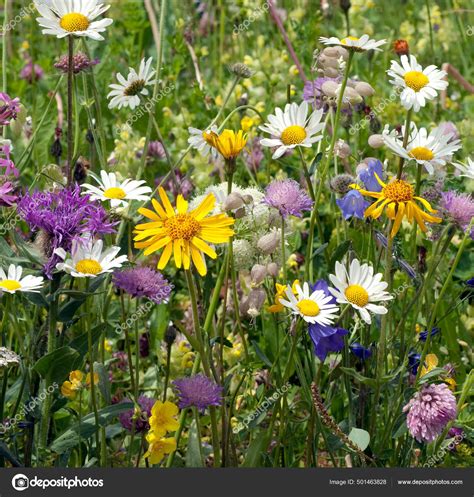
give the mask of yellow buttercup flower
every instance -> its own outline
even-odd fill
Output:
[[[286,293],[287,285],[283,285],[276,283],[275,303],[268,307],[268,312],[275,313],[281,312],[286,308],[280,303],[280,299],[286,297]],[[293,294],[297,294],[296,286],[299,285],[299,280],[295,280],[292,285]]]
[[[247,132],[248,131],[255,125],[255,123],[254,119],[248,116],[244,116],[241,120],[240,124],[243,131]]]
[[[161,402],[163,401],[157,401],[153,406],[151,410],[151,416],[149,420],[150,429],[156,436],[156,438],[161,438],[169,431],[173,431],[178,430],[179,424],[176,418],[179,411],[178,406],[169,401]]]
[[[176,209],[172,206],[164,190],[160,186],[159,193],[161,204],[153,198],[152,203],[155,211],[145,208],[140,208],[138,212],[152,221],[135,226],[135,248],[145,248],[144,255],[148,255],[161,249],[163,251],[158,263],[158,269],[163,270],[168,263],[172,254],[177,268],[189,269],[192,261],[200,275],[204,276],[207,272],[204,253],[213,259],[217,257],[216,252],[206,242],[214,244],[227,243],[234,233],[231,227],[234,223],[234,219],[224,214],[213,215],[206,217],[215,207],[215,196],[210,194],[193,210],[188,212],[188,202],[179,194],[176,203]]]
[[[81,390],[83,386],[82,379],[83,381],[83,373],[79,370],[75,370],[69,373],[69,380],[64,382],[61,387],[61,391],[62,395],[68,398],[73,399],[75,398],[77,391]]]
[[[156,464],[160,463],[163,459],[165,455],[169,454],[175,451],[177,447],[176,440],[175,438],[162,438],[157,436],[155,432],[152,431],[147,434],[146,438],[149,444],[148,450],[143,456],[148,459],[151,464]]]
[[[236,134],[233,130],[225,129],[220,135],[212,133],[211,145],[227,160],[235,159],[243,149],[247,142],[247,135],[240,129]]]
[[[443,219],[431,215],[422,210],[416,201],[420,202],[425,209],[435,215],[437,211],[432,208],[428,201],[419,196],[415,196],[415,192],[413,186],[404,180],[396,179],[388,183],[384,183],[375,172],[375,176],[382,189],[379,193],[365,190],[356,185],[350,185],[354,188],[360,191],[360,193],[377,199],[378,200],[367,208],[364,214],[365,217],[371,217],[376,220],[385,209],[388,218],[394,220],[390,236],[392,238],[397,234],[404,216],[411,222],[415,221],[424,233],[428,230],[424,222],[436,223],[440,223]]]
[[[436,355],[434,354],[427,354],[425,360],[425,362],[422,368],[421,372],[421,376],[423,376],[438,366],[439,361]]]
[[[91,384],[91,377],[90,373],[87,373],[86,378],[86,384],[89,388]],[[94,385],[97,385],[99,382],[99,378],[98,373],[94,373]]]

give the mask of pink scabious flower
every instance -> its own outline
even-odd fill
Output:
[[[457,413],[456,400],[452,392],[446,384],[436,384],[424,385],[413,397],[403,409],[404,413],[408,411],[407,420],[407,424],[410,434],[419,442],[424,442],[429,443],[433,441],[441,434],[448,423],[456,418]]]
[[[4,184],[0,185],[0,206],[9,207],[13,205],[13,203],[15,203],[17,199],[17,195],[13,194],[9,194],[14,190],[14,185],[10,182],[5,182]]]
[[[0,92],[0,125],[4,126],[10,124],[10,120],[15,120],[20,110],[20,101],[18,97],[13,99],[5,93]]]
[[[19,177],[19,172],[15,165],[10,157],[11,149],[11,144],[10,140],[0,140],[0,168],[5,167],[4,176],[8,176],[12,173],[15,177]]]
[[[276,180],[270,183],[266,189],[265,196],[263,202],[272,207],[276,208],[279,212],[281,216],[285,218],[289,215],[300,217],[302,216],[303,211],[312,210],[313,202],[310,198],[295,180],[291,179],[284,180]]]
[[[471,220],[474,216],[474,200],[470,194],[466,193],[459,193],[451,191],[441,193],[440,206],[445,218],[456,224],[461,230],[466,230],[468,227]],[[472,231],[471,236],[472,238],[473,232]]]

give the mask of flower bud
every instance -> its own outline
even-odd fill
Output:
[[[337,193],[344,195],[350,190],[349,186],[355,182],[355,178],[348,174],[340,174],[331,179],[330,184],[331,189]]]
[[[247,195],[243,195],[243,197],[242,197],[245,204],[248,205],[254,202],[254,201],[253,197],[249,194],[245,194]]]
[[[383,135],[379,134],[373,134],[375,135],[371,135],[368,139],[368,142],[369,146],[375,149],[380,148],[384,145]]]
[[[353,105],[361,102],[362,98],[358,92],[354,89],[349,86],[348,85],[345,89],[343,99],[344,101],[349,103]]]
[[[280,241],[280,237],[278,231],[274,230],[269,233],[263,236],[259,239],[257,243],[257,247],[263,254],[267,255],[271,254],[276,250],[279,245]]]
[[[409,54],[409,45],[407,41],[402,39],[397,39],[393,44],[393,48],[395,52],[398,56],[407,55]]]
[[[244,200],[243,198],[239,193],[235,192],[231,192],[227,197],[224,202],[223,205],[224,210],[228,211],[231,210],[239,209],[244,204]]]
[[[337,82],[333,81],[327,81],[322,84],[321,89],[324,94],[329,97],[336,97],[336,93],[340,85]]]
[[[236,219],[240,219],[244,217],[246,213],[245,207],[241,207],[235,211],[234,215]]]
[[[336,143],[334,150],[334,153],[339,157],[343,159],[349,157],[351,154],[351,149],[349,145],[343,140],[339,139]]]
[[[236,63],[231,66],[230,70],[237,76],[238,76],[242,78],[250,78],[252,75],[252,71],[246,64],[240,63]]]
[[[334,46],[336,47],[332,47],[336,50],[338,59],[339,58],[341,57],[344,59],[342,60],[347,60],[349,56],[349,51],[344,48],[340,46]]]
[[[327,57],[336,58],[340,57],[340,55],[338,51],[335,47],[327,47],[323,49],[321,53],[325,56]]]
[[[338,58],[329,57],[322,55],[318,58],[318,66],[324,69],[329,68],[339,69],[339,63],[337,59]]]
[[[373,87],[368,83],[364,82],[358,82],[355,86],[355,88],[354,88],[357,93],[363,97],[369,97],[373,95],[374,95],[375,91]]]
[[[267,270],[265,266],[260,264],[256,264],[252,267],[251,272],[251,278],[252,284],[257,285],[258,285],[263,281],[267,274]]]
[[[279,273],[279,269],[278,265],[274,262],[270,262],[272,263],[267,264],[266,270],[267,268],[267,273],[271,276],[276,278],[277,277]]]
[[[261,288],[255,288],[250,291],[247,301],[248,308],[247,313],[249,316],[254,317],[258,316],[263,305],[266,299],[266,295],[265,291]]]

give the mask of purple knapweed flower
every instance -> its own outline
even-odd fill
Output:
[[[440,203],[441,211],[445,218],[457,225],[463,231],[467,229],[471,220],[474,216],[474,200],[470,194],[466,193],[459,193],[452,191],[442,192]],[[473,237],[474,232],[471,230],[471,237]]]
[[[174,381],[173,384],[178,394],[179,398],[178,405],[181,409],[189,407],[195,407],[202,412],[209,406],[219,406],[221,402],[223,388],[213,381],[213,380],[202,374],[198,374],[190,377],[184,377]]]
[[[138,399],[138,403],[139,409],[131,409],[119,414],[119,420],[123,428],[131,432],[140,433],[150,430],[149,422],[148,421],[151,415],[151,410],[156,400],[142,395]],[[130,399],[123,399],[122,402],[130,402]]]

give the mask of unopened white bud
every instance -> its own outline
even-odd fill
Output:
[[[363,97],[369,97],[375,94],[375,90],[374,89],[369,83],[363,82],[358,82],[355,86],[355,90],[357,93]]]
[[[379,134],[373,134],[368,138],[368,142],[369,146],[375,149],[382,148],[380,147],[384,146],[384,142],[383,135]]]

